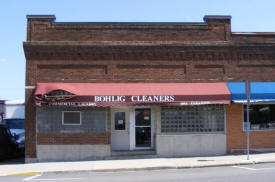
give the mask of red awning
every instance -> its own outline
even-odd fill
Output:
[[[225,82],[220,82],[218,83],[38,83],[35,93],[35,99],[36,105],[46,104],[49,105],[62,105],[85,106],[104,106],[127,105],[190,105],[213,104],[230,104],[231,100],[231,94]],[[66,91],[67,96],[56,99],[49,99],[59,95],[50,94],[55,91]]]

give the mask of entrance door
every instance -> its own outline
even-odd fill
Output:
[[[135,109],[135,140],[136,148],[139,149],[146,148],[150,148],[152,147],[151,142],[151,109],[149,108],[137,108],[139,109]]]
[[[129,125],[129,109],[127,108],[112,108],[111,113],[111,149],[114,150],[129,150],[130,148],[130,144]]]

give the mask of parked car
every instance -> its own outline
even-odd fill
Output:
[[[12,136],[10,131],[6,125],[2,124],[0,124],[0,158],[3,159],[14,156],[18,150],[18,143],[17,143],[15,138]]]
[[[22,151],[24,151],[25,145],[25,129],[24,125],[25,121],[24,119],[4,119],[3,122],[9,129],[12,135],[16,140],[16,141],[18,144],[18,149]]]

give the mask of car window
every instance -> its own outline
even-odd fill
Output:
[[[24,129],[24,119],[7,119],[3,122],[9,127],[7,128],[14,129]]]
[[[1,136],[6,135],[6,129],[1,127],[0,130],[0,135],[3,135]]]
[[[11,133],[9,129],[7,128],[6,127],[5,133],[8,133],[6,134],[11,135]]]

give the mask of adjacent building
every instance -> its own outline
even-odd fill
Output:
[[[55,15],[27,15],[27,41],[23,43],[26,59],[26,112],[25,117],[26,139],[25,150],[26,162],[39,161],[83,160],[106,158],[116,155],[134,155],[141,152],[165,157],[219,155],[246,150],[246,125],[245,109],[246,99],[244,81],[251,81],[251,97],[252,101],[251,112],[251,148],[259,150],[271,150],[275,148],[275,67],[275,33],[231,32],[231,16],[205,16],[203,22],[62,22],[55,22]]]
[[[0,123],[1,123],[4,117],[4,105],[5,101],[4,100],[0,100]]]
[[[4,104],[4,109],[5,119],[24,119],[25,117],[25,101],[22,99],[18,99],[20,100],[6,100]]]

